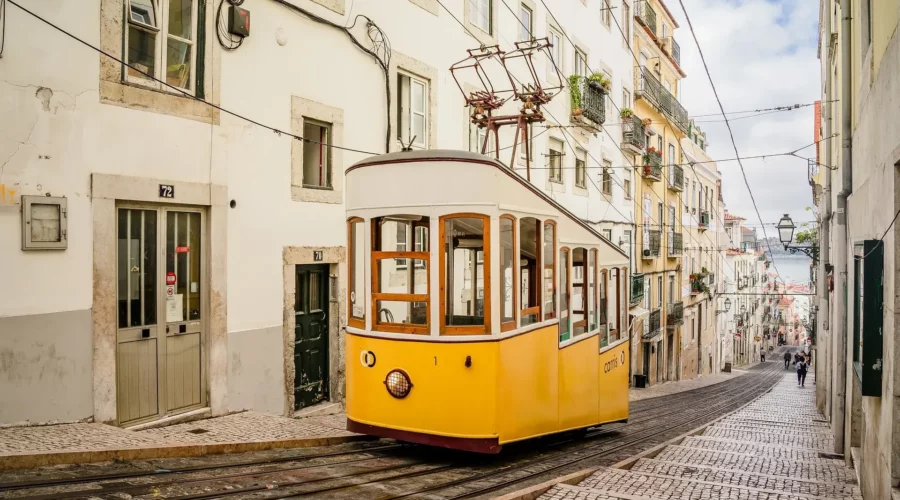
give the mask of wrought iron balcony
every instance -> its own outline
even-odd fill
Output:
[[[660,104],[660,95],[664,90],[662,85],[653,73],[643,65],[640,70],[636,75],[637,81],[635,87],[635,97],[645,99],[653,105],[659,108]]]
[[[646,132],[642,120],[635,115],[623,119],[623,136],[622,149],[629,151],[635,154],[641,154],[645,148],[646,138]]]
[[[698,228],[701,229],[708,229],[710,222],[710,212],[706,210],[701,210],[699,215],[699,219]]]
[[[608,92],[599,83],[589,80],[588,78],[580,77],[571,92],[575,93],[572,98],[573,117],[581,116],[598,125],[604,124],[606,120],[606,97]]]
[[[664,88],[652,71],[645,67],[641,67],[641,71],[636,74],[635,96],[646,100],[651,104],[658,109],[677,127],[686,134],[689,132],[690,124],[688,114],[686,110],[672,93]]]
[[[662,42],[662,47],[680,67],[680,47],[674,37],[670,36],[663,39]]]
[[[669,175],[669,188],[675,191],[684,191],[684,174],[683,167],[676,165],[671,165],[668,167]]]
[[[683,252],[683,233],[669,232],[668,235],[668,255],[670,258],[674,257],[681,256]]]
[[[667,307],[667,318],[666,323],[667,327],[673,328],[683,324],[683,302],[677,302],[675,303],[669,303]]]
[[[630,300],[629,304],[633,306],[639,304],[643,300],[644,296],[644,278],[642,274],[633,274],[631,277],[631,287]]]
[[[642,255],[644,259],[651,259],[659,257],[660,251],[661,230],[645,230],[643,233],[643,242]]]
[[[661,310],[657,308],[650,312],[648,320],[648,327],[645,331],[644,336],[645,339],[649,339],[654,337],[660,333],[661,327]]]
[[[657,26],[656,21],[656,13],[652,8],[648,0],[642,0],[644,1],[637,2],[635,6],[635,17],[639,22],[645,26],[655,35]]]
[[[662,180],[662,158],[661,153],[654,148],[650,147],[643,156],[644,164],[642,168],[642,173],[645,178],[651,181],[657,182]]]

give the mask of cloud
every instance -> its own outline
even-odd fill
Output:
[[[818,12],[818,3],[804,0],[683,0],[715,85],[726,111],[739,111],[813,102],[820,98],[819,65],[816,52]],[[764,222],[776,222],[783,213],[790,213],[796,221],[811,219],[804,209],[812,203],[805,161],[790,156],[743,161],[749,184]],[[732,121],[735,142],[741,156],[753,156],[791,151],[813,142],[813,106],[791,111]],[[681,101],[691,115],[714,113],[719,110],[694,41],[678,0],[664,0],[680,25],[675,35],[680,45],[682,66],[689,77],[681,81]],[[733,161],[718,164],[723,177],[723,194],[728,211],[744,216],[750,225],[759,223],[738,163]],[[720,115],[698,118],[699,125],[706,133],[710,145],[708,152],[713,159],[735,157],[727,129]],[[814,158],[815,149],[811,147],[799,153]],[[769,226],[766,232],[774,236],[774,228]]]

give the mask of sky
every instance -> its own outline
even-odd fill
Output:
[[[740,111],[814,102],[820,98],[820,70],[817,52],[818,1],[805,0],[683,0],[716,88],[726,111]],[[795,222],[814,220],[814,216],[805,208],[812,205],[811,190],[807,180],[807,161],[792,157],[743,160],[744,169],[763,222],[776,223],[787,212]],[[810,106],[731,122],[739,156],[749,156],[788,152],[813,143],[814,108]],[[720,112],[679,0],[664,0],[680,26],[674,33],[680,46],[682,66],[688,77],[681,82],[681,101],[691,116]],[[723,178],[723,197],[728,211],[746,218],[748,225],[760,224],[738,163],[731,161],[717,164]],[[732,158],[736,156],[724,121],[697,123],[706,132],[709,145],[707,152],[712,159]],[[809,147],[798,154],[807,157],[815,157],[815,147]],[[723,119],[719,116],[696,117],[697,122]],[[765,226],[768,236],[778,236],[774,226]],[[745,115],[728,115],[730,120]]]

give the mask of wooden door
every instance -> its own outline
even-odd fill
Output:
[[[296,272],[294,362],[295,367],[294,388],[294,409],[300,409],[328,398],[328,328],[329,282],[328,265],[297,265]]]

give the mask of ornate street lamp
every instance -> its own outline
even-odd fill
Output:
[[[716,310],[716,314],[729,311],[731,307],[731,302],[730,298],[726,298],[724,302],[725,309]]]
[[[793,240],[793,235],[796,228],[791,218],[788,214],[784,214],[777,226],[779,234],[779,238],[785,249],[792,254],[803,253],[812,259],[815,265],[818,261],[818,246],[814,245],[804,246],[791,246],[790,244]]]

